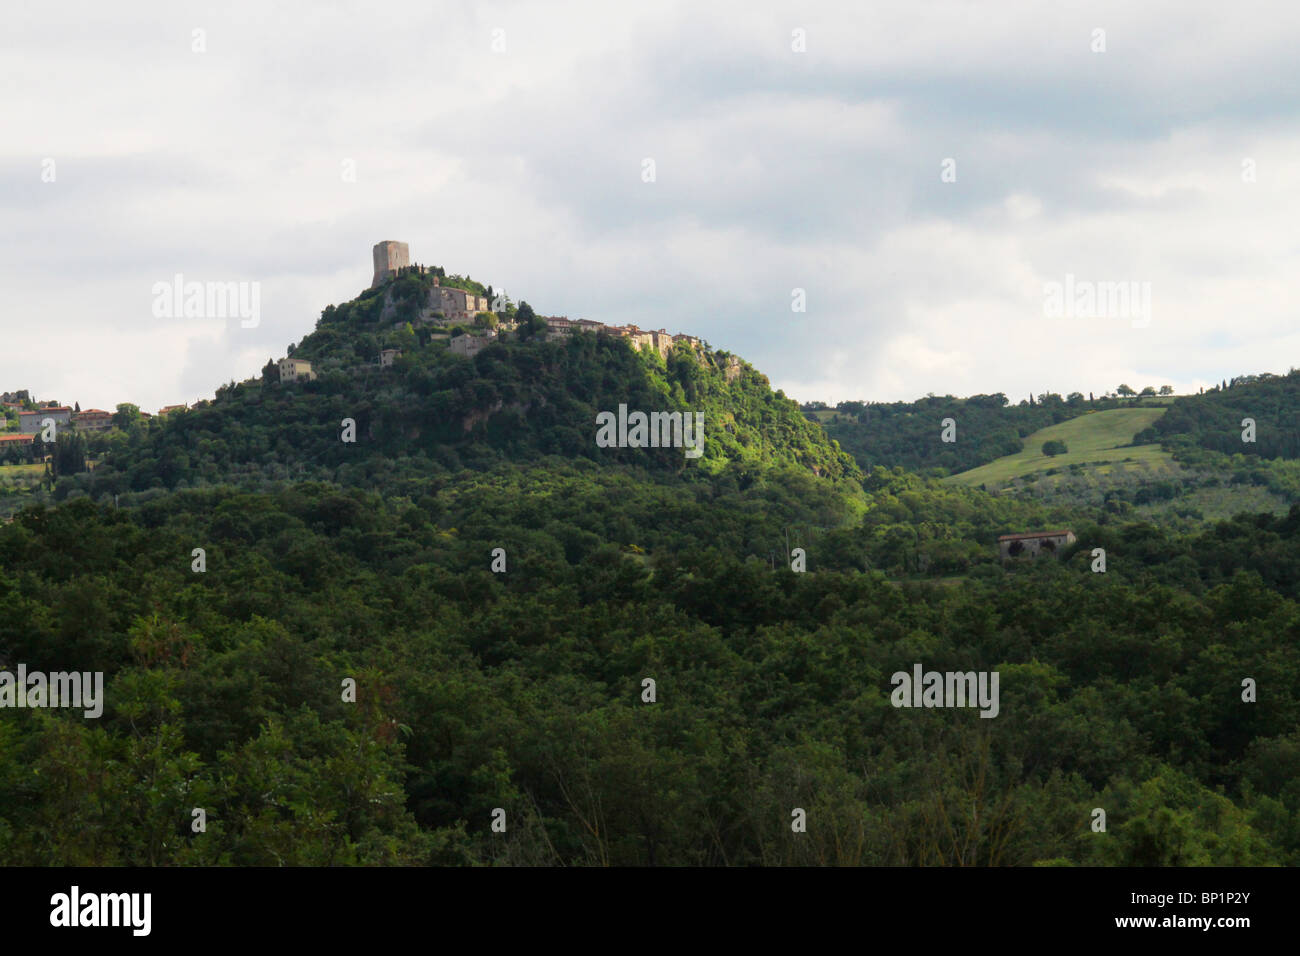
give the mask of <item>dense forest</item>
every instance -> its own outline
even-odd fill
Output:
[[[101,721],[42,711],[10,711],[0,726],[0,862],[51,864],[613,863],[1243,864],[1300,862],[1300,509],[1283,520],[1242,520],[1176,539],[1145,525],[1079,526],[1080,546],[1062,562],[978,567],[959,587],[889,578],[907,562],[873,552],[870,522],[833,541],[807,540],[808,572],[760,557],[789,528],[837,521],[843,502],[795,472],[739,492],[559,463],[433,481],[419,500],[303,482],[263,495],[219,489],[163,494],[129,508],[102,508],[83,498],[51,510],[31,509],[0,531],[0,645],[5,663],[105,671],[109,704]],[[999,671],[1002,712],[992,721],[970,711],[893,709],[888,676],[917,662],[938,669]],[[878,496],[907,523],[957,506],[879,474]],[[1092,546],[1107,548],[1107,573],[1090,572]],[[206,808],[207,832],[190,833],[191,808]],[[808,833],[789,830],[793,807],[808,811]],[[1258,681],[1259,703],[1241,701],[1242,679]],[[1107,834],[1088,828],[1095,807],[1109,814]],[[356,704],[341,701],[343,679],[357,680]],[[494,809],[506,810],[507,832],[489,829]],[[643,679],[657,682],[656,702],[642,702]],[[206,549],[206,572],[191,570],[196,547]],[[490,571],[496,547],[504,549],[505,571]]]
[[[0,669],[104,671],[108,702],[99,720],[62,710],[7,709],[0,720],[0,864],[280,865],[495,864],[1297,865],[1300,859],[1300,508],[1171,530],[1115,509],[997,497],[870,459],[908,454],[906,437],[921,427],[935,449],[940,418],[957,417],[973,462],[1076,410],[1064,399],[1007,408],[1002,395],[854,409],[847,433],[878,443],[859,466],[757,371],[719,352],[678,347],[665,359],[604,335],[545,342],[532,327],[467,359],[403,323],[404,278],[327,312],[295,350],[320,369],[318,381],[286,385],[273,375],[226,386],[205,406],[146,424],[127,407],[113,432],[90,441],[99,466],[55,476],[51,502],[32,504],[0,528]],[[678,449],[595,448],[595,413],[620,405],[705,412],[705,456],[689,462]],[[890,675],[914,667],[1000,674],[1000,712],[893,707]],[[1069,526],[1078,539],[1055,560],[999,562],[998,534]],[[374,353],[397,340],[404,350],[394,369],[378,369]],[[807,832],[791,830],[795,809],[807,811]],[[346,418],[356,421],[356,442],[339,439]],[[914,470],[957,467],[931,457]]]
[[[1161,441],[1182,460],[1200,462],[1207,460],[1206,452],[1216,452],[1222,455],[1244,455],[1267,459],[1300,459],[1300,371],[1293,371],[1284,377],[1270,374],[1235,378],[1230,385],[1197,395],[1180,398],[1149,430],[1136,436],[1135,441]],[[1255,423],[1253,436],[1245,436],[1247,418]]]

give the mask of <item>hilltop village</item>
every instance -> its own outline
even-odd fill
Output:
[[[410,263],[408,243],[388,240],[373,246],[374,271],[371,288],[378,288],[405,275],[430,276],[432,286],[411,322],[414,327],[432,327],[447,331],[431,334],[432,339],[447,339],[451,352],[469,356],[475,354],[500,336],[518,331],[518,313],[513,304],[503,301],[493,302],[488,295],[478,294],[468,281],[453,277],[449,282],[441,270]],[[566,316],[537,316],[545,323],[547,336],[560,337],[579,332],[603,333],[628,339],[634,348],[651,348],[666,357],[676,343],[682,342],[697,350],[703,345],[698,337],[680,333],[671,335],[665,329],[643,330],[634,325],[611,325],[588,319],[571,320]],[[397,304],[391,289],[385,298],[381,320],[397,320]],[[393,349],[381,352],[380,365],[389,366],[401,351]],[[304,374],[300,365],[295,374]]]
[[[705,346],[698,337],[664,330],[642,330],[633,324],[613,325],[587,319],[571,319],[566,316],[534,316],[527,306],[520,307],[465,278],[449,276],[440,268],[411,263],[408,243],[388,240],[376,244],[371,252],[374,268],[370,289],[384,289],[379,322],[397,329],[409,324],[424,341],[445,341],[449,352],[470,358],[494,342],[518,333],[523,322],[532,321],[534,333],[553,339],[580,333],[605,334],[627,339],[633,348],[650,348],[664,358],[680,342],[700,352]],[[52,421],[57,432],[66,430],[86,438],[116,429],[127,431],[136,424],[209,404],[207,400],[165,406],[152,415],[129,403],[119,404],[114,411],[66,405],[56,400],[36,401],[28,389],[0,394],[0,463],[44,460],[48,453],[40,440]],[[287,356],[269,363],[262,377],[290,385],[313,381],[318,375],[310,361],[293,355],[292,346]],[[410,303],[399,301],[395,283],[410,274],[426,279],[427,292],[412,312]],[[382,347],[373,360],[380,368],[390,368],[402,355],[401,347]],[[729,355],[725,371],[728,381],[740,374],[740,359]]]
[[[203,399],[195,403],[164,406],[154,415],[140,410],[134,404],[122,403],[112,412],[95,408],[81,409],[79,402],[70,407],[56,400],[36,400],[27,389],[0,393],[0,462],[27,460],[34,454],[40,436],[46,434],[51,422],[56,432],[66,430],[84,436],[106,433],[115,428],[126,430],[134,423],[163,417],[172,413],[207,404]]]

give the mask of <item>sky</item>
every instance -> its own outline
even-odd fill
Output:
[[[794,399],[898,401],[934,394],[1085,392],[1171,384],[1180,394],[1241,374],[1289,371],[1300,351],[1291,293],[1300,234],[1300,5],[1289,2],[752,2],[354,3],[129,3],[11,4],[0,39],[0,388],[102,409],[129,400],[148,410],[211,396],[221,384],[250,377],[312,330],[321,310],[369,287],[375,242],[407,241],[413,260],[471,276],[547,314],[688,332],[747,359]],[[240,283],[260,296],[257,322],[238,314],[168,315],[158,291],[180,275],[185,283]]]

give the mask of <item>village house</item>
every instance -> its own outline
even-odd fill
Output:
[[[71,423],[72,408],[65,406],[56,406],[54,407],[45,407],[35,411],[19,411],[19,418],[20,432],[29,435],[33,435],[41,431],[41,423],[47,419],[52,419],[57,426]]]
[[[381,368],[387,368],[391,367],[396,359],[401,357],[402,353],[399,349],[385,349],[380,352],[380,364]]]
[[[13,449],[22,449],[22,458],[32,461],[36,435],[24,435],[9,433],[0,435],[0,460],[10,460],[14,457]]]
[[[165,406],[158,411],[158,416],[161,417],[176,411],[183,411],[188,410],[188,406],[184,404],[179,404],[177,405],[173,405]]]
[[[113,413],[98,409],[87,409],[80,412],[74,412],[72,420],[76,428],[81,431],[103,431],[111,429],[113,425],[112,421]]]
[[[1072,531],[1067,530],[1010,534],[999,536],[998,541],[1000,556],[1003,560],[1020,557],[1036,558],[1042,555],[1059,556],[1060,551],[1077,540]]]
[[[309,361],[290,357],[286,357],[277,363],[281,383],[287,383],[306,382],[315,380],[316,376]]]

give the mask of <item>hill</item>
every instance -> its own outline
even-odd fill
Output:
[[[156,487],[169,489],[297,477],[351,483],[532,461],[552,456],[703,478],[725,476],[743,488],[767,469],[793,468],[835,480],[859,481],[859,468],[758,371],[727,353],[681,345],[665,356],[613,336],[579,333],[557,340],[527,325],[469,357],[453,353],[447,341],[383,315],[393,281],[350,303],[326,309],[317,327],[291,353],[314,364],[316,381],[280,383],[270,362],[260,378],[223,386],[206,406],[170,415],[155,427],[139,429],[92,474],[73,476],[62,484],[64,496],[80,491],[95,498]],[[681,447],[598,447],[597,416],[620,408],[703,415],[703,455],[689,458]],[[404,352],[391,368],[379,367],[379,349],[399,341]],[[345,419],[355,423],[355,443],[342,440]]]
[[[1124,407],[1124,401],[1114,398],[1089,399],[1077,392],[1065,398],[1049,392],[1035,399],[1010,406],[1004,393],[963,398],[928,396],[913,402],[880,403],[842,402],[833,410],[817,402],[802,406],[809,418],[818,422],[863,469],[900,467],[937,476],[956,474],[1034,448],[1027,440],[1036,432],[1087,413]],[[940,441],[942,423],[949,418],[956,423],[957,442]],[[1144,403],[1158,401],[1154,397],[1140,399]]]

